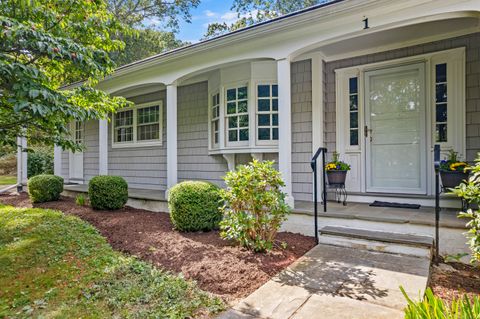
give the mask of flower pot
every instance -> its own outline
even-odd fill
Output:
[[[331,171],[327,171],[327,176],[328,184],[345,184],[347,170],[329,170]]]
[[[468,172],[452,171],[447,171],[441,170],[440,173],[442,183],[443,187],[447,189],[450,188],[454,188],[461,184],[464,180],[468,180],[469,174]]]

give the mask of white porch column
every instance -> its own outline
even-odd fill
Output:
[[[277,60],[278,99],[279,103],[279,169],[285,182],[284,190],[287,194],[287,202],[292,208],[294,205],[294,200],[292,194],[292,160],[291,156],[292,146],[291,115],[291,76],[290,63],[289,59]]]
[[[99,175],[108,175],[108,119],[102,119],[100,120],[99,121]]]
[[[54,148],[54,174],[58,176],[62,176],[62,148],[59,146],[55,145]]]
[[[166,96],[166,103],[167,141],[167,191],[177,183],[177,88],[176,84],[167,85]]]
[[[25,151],[27,147],[27,141],[26,137],[18,137],[17,140],[18,149],[17,150],[17,188],[19,191],[23,191],[23,186],[27,185],[28,178],[27,177],[27,161],[28,155],[26,151]]]

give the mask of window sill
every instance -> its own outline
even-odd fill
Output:
[[[256,146],[258,147],[244,147],[232,148],[232,147],[220,149],[209,149],[208,155],[212,155],[233,154],[254,153],[278,153],[278,146],[270,146],[266,147],[260,146]]]
[[[147,142],[123,143],[117,144],[113,143],[111,147],[113,148],[111,149],[133,148],[147,147],[162,146],[163,144],[163,142],[161,141],[158,141],[154,142]]]

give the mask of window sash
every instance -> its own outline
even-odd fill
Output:
[[[256,87],[257,96],[255,105],[256,113],[256,121],[257,141],[258,143],[273,142],[278,142],[278,132],[279,128],[278,117],[278,85],[270,83],[259,83]]]
[[[435,115],[434,119],[435,123],[435,141],[438,143],[444,143],[448,142],[448,74],[448,65],[445,61],[444,63],[439,63],[434,65],[435,75],[435,91],[434,89]]]
[[[248,85],[241,85],[243,86],[229,87],[225,90],[226,94],[225,103],[226,108],[225,111],[225,124],[226,130],[225,130],[227,142],[228,144],[237,143],[248,143],[249,139],[249,114],[248,91]]]

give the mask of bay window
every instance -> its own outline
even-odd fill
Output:
[[[257,89],[257,139],[260,143],[263,141],[278,141],[278,85],[274,84],[258,84]]]
[[[248,142],[249,138],[249,120],[248,97],[248,90],[247,86],[243,86],[239,87],[226,89],[226,116],[227,138],[228,143],[244,142]]]
[[[212,96],[211,119],[211,131],[212,135],[211,137],[213,146],[218,146],[219,142],[219,135],[220,127],[219,129],[220,115],[220,95],[221,94],[217,93]]]
[[[132,146],[143,146],[158,145],[162,143],[162,105],[161,101],[138,105],[132,108],[124,109],[117,111],[113,116],[112,134],[113,136],[113,147]]]

